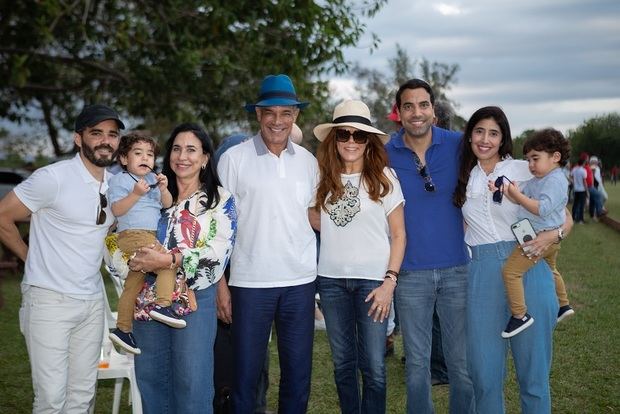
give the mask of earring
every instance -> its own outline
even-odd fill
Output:
[[[202,165],[201,169],[204,170],[205,170],[206,166],[206,163]]]

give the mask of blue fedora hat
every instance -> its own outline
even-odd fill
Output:
[[[261,85],[257,102],[253,104],[246,104],[245,109],[249,112],[254,112],[256,107],[283,106],[296,106],[301,109],[307,106],[309,102],[302,102],[298,101],[295,89],[291,80],[287,75],[280,74],[278,75],[269,75],[264,78]]]

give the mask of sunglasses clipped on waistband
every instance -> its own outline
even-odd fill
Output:
[[[498,189],[493,192],[493,197],[492,195],[493,202],[500,204],[502,204],[501,203],[503,199],[503,191],[504,179],[508,181],[509,183],[513,182],[505,176],[501,175],[503,176],[500,176],[496,179],[494,185]]]
[[[336,129],[335,134],[336,141],[343,143],[348,142],[351,136],[352,136],[355,143],[360,144],[366,144],[369,138],[369,133],[365,131],[358,130],[351,132],[347,130],[341,129]]]

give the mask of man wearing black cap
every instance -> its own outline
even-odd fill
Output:
[[[102,339],[104,308],[101,276],[99,270],[103,254],[104,238],[114,219],[106,198],[108,173],[105,168],[112,163],[119,144],[119,131],[124,125],[115,111],[104,105],[91,105],[85,107],[76,119],[74,140],[80,152],[72,159],[58,162],[39,169],[0,201],[0,241],[25,262],[20,313],[20,328],[24,336],[30,358],[34,393],[33,413],[86,413],[94,396],[97,374],[97,366]],[[22,241],[16,223],[31,217],[29,246]]]

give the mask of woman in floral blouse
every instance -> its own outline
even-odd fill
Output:
[[[148,312],[155,304],[156,296],[153,277],[148,277],[137,301],[135,317],[134,334],[141,345],[142,353],[135,357],[136,374],[145,413],[212,413],[213,395],[213,348],[216,331],[216,285],[222,276],[233,247],[236,229],[236,211],[232,195],[222,188],[212,161],[213,146],[206,132],[196,124],[181,124],[175,128],[166,144],[163,172],[168,178],[169,188],[175,202],[173,206],[163,211],[158,230],[158,238],[162,245],[140,249],[128,264],[131,270],[148,272],[167,267],[177,269],[177,287],[173,296],[173,309],[188,323],[184,329],[176,329],[150,319]]]

